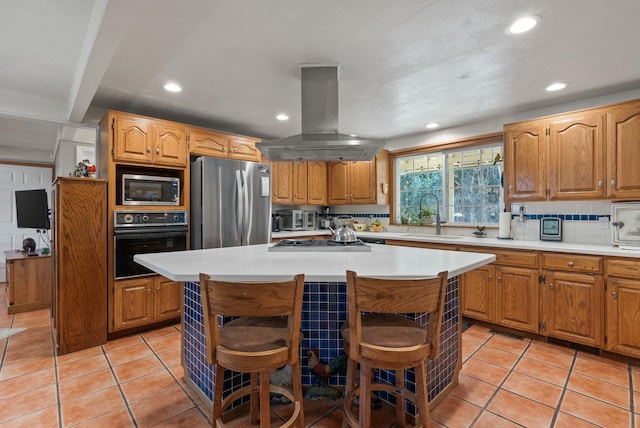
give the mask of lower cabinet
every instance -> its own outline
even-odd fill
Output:
[[[147,325],[166,320],[177,318],[181,315],[181,301],[182,283],[169,280],[160,276],[152,276],[114,282],[114,330],[120,330]]]
[[[631,356],[640,359],[640,261],[631,259],[610,259],[605,262],[608,276],[605,295],[606,309],[605,346],[606,350]]]
[[[496,266],[496,315],[495,322],[508,327],[520,330],[538,333],[539,329],[539,305],[538,276],[537,269],[503,266]]]
[[[461,285],[461,315],[491,323],[495,322],[495,266],[491,265],[486,265],[473,270],[463,275]]]

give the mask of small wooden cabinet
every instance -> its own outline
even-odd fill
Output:
[[[294,164],[291,162],[271,162],[272,188],[272,204],[278,204],[289,205],[293,203],[294,186],[293,171]]]
[[[543,333],[550,336],[599,348],[603,342],[603,293],[604,289],[603,270],[603,261],[601,257],[584,255],[568,254],[543,253],[544,280],[544,305],[545,319],[543,323]]]
[[[495,322],[495,265],[486,265],[462,275],[461,288],[460,310],[462,315],[472,318],[492,323]]]
[[[546,196],[546,168],[547,156],[546,129],[544,121],[531,121],[517,124],[504,125],[504,179],[505,197],[506,201],[530,200],[544,200]]]
[[[188,130],[189,151],[191,154],[207,156],[259,162],[262,159],[260,153],[255,146],[259,139],[230,134],[218,131],[194,127],[189,127]]]
[[[605,263],[605,270],[607,274],[607,279],[605,296],[606,308],[605,349],[611,351],[634,357],[640,359],[640,261],[636,259],[608,258]]]
[[[272,170],[272,204],[290,205],[292,204],[301,205],[325,205],[327,192],[327,177],[326,162],[271,162]]]
[[[182,283],[169,280],[160,276],[151,276],[118,281],[114,282],[114,331],[143,326],[162,321],[178,318],[181,314],[181,295]]]
[[[51,307],[52,283],[52,257],[48,255],[42,255],[39,251],[37,256],[29,256],[23,251],[5,251],[6,267],[6,284],[7,314],[12,314]]]
[[[58,355],[69,353],[104,344],[107,338],[107,215],[106,180],[83,178],[59,177],[54,183],[52,193],[53,205],[52,214],[53,224],[52,252],[54,267],[52,314]]]
[[[187,148],[186,127],[182,124],[118,112],[109,112],[112,116],[113,144],[112,152],[114,161],[128,163],[141,163],[147,165],[174,167],[187,167]]]
[[[607,115],[607,197],[634,199],[640,198],[640,158],[639,142],[640,128],[640,99],[636,101],[620,104],[608,110]]]
[[[376,166],[376,160],[365,162],[328,162],[328,190],[327,201],[329,205],[364,204],[376,204],[377,200],[376,185],[377,181]]]
[[[538,274],[537,269],[505,266],[496,266],[496,322],[504,326],[534,333],[539,333],[539,311]]]

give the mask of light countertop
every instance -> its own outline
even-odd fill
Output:
[[[488,237],[479,238],[472,236],[435,235],[397,232],[356,232],[358,237],[387,239],[392,240],[399,240],[468,246],[490,247],[494,248],[571,253],[606,256],[640,258],[640,250],[628,250],[610,245],[598,245],[548,241],[510,240],[504,240]],[[316,235],[332,235],[328,230],[314,230],[316,231],[285,232],[276,232],[272,233],[273,238],[302,238]]]
[[[488,254],[446,251],[406,247],[371,244],[372,252],[316,252],[312,251],[294,252],[287,251],[269,252],[268,248],[273,244],[263,244],[248,246],[143,254],[133,256],[135,261],[161,275],[175,281],[198,281],[200,272],[213,275],[220,279],[234,281],[254,281],[258,280],[273,281],[289,279],[295,274],[304,273],[306,282],[346,282],[346,270],[354,270],[358,275],[375,277],[400,278],[432,277],[441,271],[448,271],[451,278],[494,261],[496,255]]]

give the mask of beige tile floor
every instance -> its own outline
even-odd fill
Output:
[[[0,295],[0,328],[26,328],[21,332],[0,341],[0,427],[186,427],[193,428],[210,426],[210,408],[204,406],[182,381],[183,372],[180,363],[180,326],[171,326],[111,341],[104,345],[61,356],[54,356],[48,309],[7,316],[3,286]],[[431,415],[435,426],[452,427],[640,427],[640,417],[634,410],[640,397],[640,368],[552,344],[504,336],[473,325],[463,335],[463,366],[457,388],[437,406]],[[339,427],[342,420],[341,402],[334,403],[305,401],[305,425],[309,427]],[[386,411],[376,411],[374,418],[376,427],[394,427],[393,416]],[[272,422],[277,423],[291,410],[288,406],[274,406]],[[235,426],[248,426],[245,419]]]

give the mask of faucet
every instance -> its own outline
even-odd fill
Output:
[[[436,235],[441,235],[441,224],[447,223],[441,219],[440,214],[440,203],[438,198],[436,194],[432,193],[426,193],[422,195],[419,201],[419,214],[418,214],[421,219],[422,215],[422,202],[424,198],[428,196],[432,196],[436,201]]]

